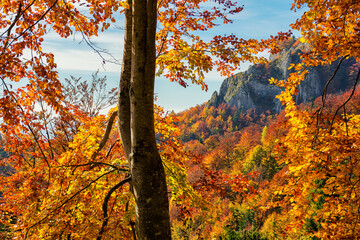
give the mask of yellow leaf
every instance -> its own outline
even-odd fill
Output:
[[[355,198],[356,197],[356,193],[354,192],[351,193],[351,198]]]

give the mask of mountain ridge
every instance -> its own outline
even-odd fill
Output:
[[[305,45],[300,43],[299,40],[292,38],[283,46],[283,50],[279,53],[275,55],[271,55],[268,63],[251,65],[247,71],[238,73],[230,77],[225,79],[221,85],[219,92],[215,91],[212,96],[205,106],[212,106],[217,107],[224,102],[231,107],[233,106],[245,112],[250,109],[254,108],[260,112],[269,111],[273,113],[279,113],[283,107],[280,102],[275,96],[281,93],[281,88],[269,83],[268,79],[272,77],[278,79],[287,79],[289,75],[293,70],[288,69],[290,65],[300,63],[300,54],[306,49]],[[294,97],[298,104],[311,101],[322,95],[323,90],[328,80],[334,72],[338,64],[339,60],[331,64],[317,67],[312,69],[298,88],[298,94]],[[356,63],[355,59],[351,58],[344,60],[336,75],[329,85],[327,93],[336,93],[348,90],[353,84],[354,76],[351,75],[351,67]]]

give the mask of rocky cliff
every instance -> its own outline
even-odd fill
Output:
[[[287,79],[291,70],[288,69],[291,63],[295,64],[300,62],[300,54],[305,47],[294,40],[291,44],[286,47],[278,54],[270,56],[269,64],[257,64],[252,66],[246,71],[237,74],[224,80],[220,88],[219,92],[215,91],[206,105],[216,107],[223,103],[234,106],[244,111],[254,108],[261,112],[269,110],[274,113],[279,112],[282,106],[278,99],[274,97],[281,92],[280,88],[270,84],[268,79],[272,77],[279,79]],[[324,86],[335,70],[338,63],[336,62],[330,65],[320,66],[312,69],[305,79],[298,88],[298,94],[295,98],[297,103],[307,102],[313,100],[322,94]],[[346,59],[342,64],[338,72],[328,88],[328,93],[334,93],[346,90],[353,84],[354,78],[351,74],[351,66],[356,63],[354,59]]]

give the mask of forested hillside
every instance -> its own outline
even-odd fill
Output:
[[[358,77],[354,71],[358,65],[354,59],[339,59],[331,65],[324,65],[311,69],[307,79],[291,95],[292,101],[302,103],[293,108],[274,111],[273,98],[283,90],[283,85],[271,92],[272,86],[264,80],[258,90],[259,76],[272,79],[291,75],[291,71],[283,73],[273,67],[299,62],[299,57],[292,54],[301,54],[305,47],[298,48],[299,42],[291,38],[281,43],[283,51],[271,57],[270,63],[252,66],[247,72],[238,74],[224,81],[218,94],[208,102],[177,114],[180,137],[185,144],[186,149],[202,156],[202,161],[206,166],[224,176],[240,176],[248,181],[248,187],[238,195],[230,191],[213,195],[214,212],[210,210],[213,220],[206,226],[197,226],[202,228],[201,233],[220,239],[358,239],[358,222],[355,220],[359,214],[358,210],[359,172],[357,143],[358,129],[357,120],[360,113],[360,90],[355,88]],[[246,98],[257,99],[249,93],[251,85],[253,93],[263,94],[263,99],[251,105]],[[182,236],[191,238],[192,229],[181,224]],[[195,214],[191,216],[191,222],[203,221],[202,217]],[[190,168],[188,173],[191,177],[197,169]]]
[[[216,108],[203,104],[178,114],[178,123],[181,133],[180,137],[185,143],[186,149],[202,156],[203,163],[211,169],[227,176],[240,175],[249,180],[249,194],[234,195],[231,191],[227,191],[222,195],[213,195],[213,203],[214,209],[209,209],[213,218],[207,226],[197,226],[193,229],[189,227],[203,220],[196,210],[189,220],[192,224],[177,226],[182,230],[179,239],[189,237],[200,227],[202,234],[208,234],[219,239],[300,239],[310,235],[315,236],[321,236],[324,224],[331,224],[335,227],[342,228],[341,238],[345,232],[351,236],[358,236],[350,227],[356,228],[357,222],[352,223],[334,214],[338,209],[339,195],[332,191],[349,191],[348,198],[356,198],[356,182],[350,179],[357,177],[353,173],[359,171],[357,162],[347,165],[345,170],[339,166],[334,166],[337,170],[331,170],[333,175],[324,171],[325,179],[318,178],[319,170],[306,172],[302,172],[303,183],[311,187],[304,193],[301,185],[294,184],[294,177],[303,166],[292,166],[290,161],[292,157],[284,143],[289,140],[290,127],[285,111],[278,114],[258,113],[255,108],[244,113],[235,108],[223,104]],[[330,121],[338,108],[350,95],[351,91],[327,95],[327,104],[323,114]],[[316,113],[322,106],[322,101],[320,97],[301,106],[302,111],[308,111],[313,118],[311,122],[316,124],[317,117]],[[348,116],[360,114],[360,91],[357,90],[351,100],[347,105],[347,112]],[[343,206],[345,212],[352,208],[356,207],[356,201],[351,205],[347,200]],[[336,190],[343,181],[353,184]],[[336,216],[334,223],[324,219],[324,215],[332,218]],[[196,169],[189,168],[189,176],[196,174]],[[297,154],[307,150],[298,145]],[[347,212],[349,217],[356,213]],[[347,225],[342,224],[341,219],[345,220]],[[315,135],[310,141],[316,141]],[[331,179],[331,184],[324,183]],[[304,199],[297,199],[301,194]],[[357,147],[353,144],[352,149]],[[351,178],[346,180],[347,176]]]

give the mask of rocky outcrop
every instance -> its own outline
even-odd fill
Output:
[[[275,96],[282,92],[280,88],[269,83],[268,79],[272,77],[279,79],[286,79],[292,70],[288,69],[291,63],[295,64],[300,62],[300,53],[306,47],[302,45],[294,44],[292,46],[285,49],[278,54],[270,56],[269,64],[257,64],[252,66],[246,71],[237,74],[224,80],[220,88],[219,92],[215,91],[206,105],[216,107],[223,103],[234,106],[244,111],[249,109],[256,108],[259,112],[270,111],[277,114],[282,109],[282,105]],[[320,96],[326,83],[336,69],[337,62],[330,65],[322,66],[312,69],[305,79],[300,85],[298,89],[298,93],[295,97],[297,104],[301,103],[311,101]],[[328,93],[334,93],[345,90],[351,86],[354,79],[349,74],[349,68],[355,63],[355,59],[347,59],[342,64],[336,76],[331,83],[328,89]]]

